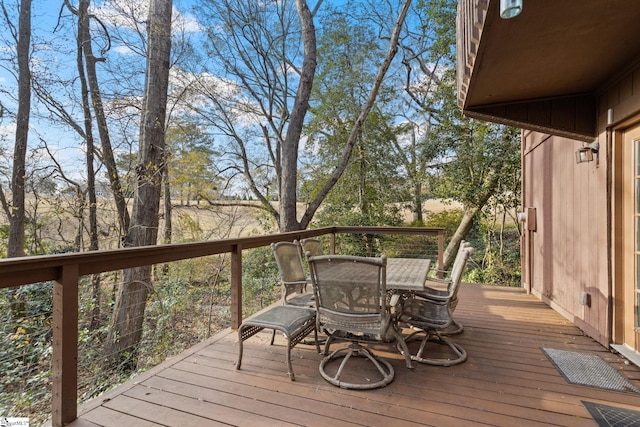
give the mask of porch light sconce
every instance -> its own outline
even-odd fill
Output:
[[[509,19],[513,18],[517,16],[522,12],[523,6],[523,0],[500,0],[500,17],[503,19]]]
[[[579,148],[576,152],[576,163],[591,162],[594,158],[594,154],[598,154],[599,148],[599,143],[597,140],[586,146]]]

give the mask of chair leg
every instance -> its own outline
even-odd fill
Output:
[[[463,324],[458,321],[452,318],[452,322],[451,327],[443,331],[440,331],[440,335],[447,336],[458,335],[464,332],[464,328]]]
[[[400,353],[404,355],[405,359],[406,367],[409,369],[413,369],[411,361],[412,359],[408,348],[404,338],[400,332],[394,327],[390,329],[392,329],[392,333],[395,338],[399,348]]]
[[[289,336],[286,336],[287,340],[287,344],[286,355],[288,371],[289,377],[291,381],[295,381],[295,377],[292,365],[291,354],[291,349],[292,347],[291,342]]]
[[[318,331],[317,326],[314,330],[314,343],[317,353],[320,354],[321,352],[320,348],[320,344],[318,336]]]
[[[331,335],[327,335],[327,338],[325,342],[324,348],[321,354],[325,355],[325,356],[329,354],[329,349],[330,345],[333,340],[333,338]]]
[[[441,333],[434,331],[430,331],[418,330],[407,337],[404,341],[409,342],[417,338],[419,334],[424,334],[424,337],[421,342],[419,349],[416,354],[411,356],[411,359],[420,363],[447,367],[465,362],[467,359],[467,353],[460,345],[453,342]],[[436,344],[448,346],[456,357],[454,358],[432,358],[424,357],[425,348],[429,342],[436,343]]]
[[[239,346],[238,359],[236,365],[236,370],[240,370],[243,354],[243,345],[242,332],[242,328],[240,328],[238,332],[238,340]]]
[[[326,380],[332,384],[347,389],[372,389],[387,386],[394,378],[395,372],[391,364],[387,361],[377,357],[369,350],[355,341],[348,346],[342,347],[334,351],[323,359],[320,364],[319,369],[321,376]],[[359,357],[364,357],[373,363],[382,378],[378,382],[358,383],[349,383],[341,380],[341,376],[348,361],[352,356]],[[343,358],[337,370],[336,374],[332,376],[327,373],[325,369],[326,365],[333,360],[339,358]]]

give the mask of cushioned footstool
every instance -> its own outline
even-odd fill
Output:
[[[286,305],[275,306],[252,317],[244,321],[241,325],[238,331],[239,343],[239,354],[236,369],[240,369],[243,352],[243,341],[249,338],[264,329],[270,329],[283,332],[287,340],[287,348],[286,353],[288,368],[288,373],[291,380],[295,380],[294,374],[291,361],[291,349],[313,331],[315,335],[315,343],[317,352],[320,352],[315,325],[315,320],[316,314],[314,309],[302,307]],[[271,339],[271,344],[273,344],[273,335]]]

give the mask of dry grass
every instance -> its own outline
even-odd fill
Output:
[[[173,233],[172,242],[198,241],[238,237],[273,231],[276,227],[272,223],[270,215],[256,202],[240,201],[212,206],[205,203],[175,204],[172,211]],[[47,253],[75,248],[76,237],[82,229],[80,247],[85,251],[88,247],[88,211],[78,209],[77,199],[71,196],[47,197],[36,197],[32,195],[27,197],[28,237],[28,241],[38,242],[27,249],[31,253]],[[98,229],[101,249],[115,249],[120,247],[120,238],[122,234],[113,201],[109,198],[98,198]],[[427,200],[423,206],[424,216],[442,211],[461,208],[459,204],[453,201]],[[401,216],[404,222],[409,223],[413,220],[413,213],[400,204]],[[159,242],[162,242],[165,218],[164,209],[160,209]],[[298,208],[299,216],[303,214],[306,205],[301,203]],[[7,225],[8,221],[4,214],[0,212],[0,220]],[[132,204],[130,200],[129,210]]]

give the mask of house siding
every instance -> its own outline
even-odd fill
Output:
[[[536,209],[536,230],[525,230],[523,238],[523,278],[524,286],[578,326],[586,333],[607,347],[611,340],[611,318],[608,305],[614,288],[609,235],[615,230],[610,211],[612,193],[609,181],[616,172],[609,170],[617,164],[606,156],[616,153],[610,132],[624,129],[640,117],[640,65],[613,79],[600,92],[598,98],[598,116],[594,119],[597,125],[600,150],[593,162],[576,164],[575,153],[585,142],[531,131],[522,131],[523,210]],[[580,305],[580,296],[583,291],[590,296],[590,305]],[[613,122],[608,122],[610,108],[613,114]]]

